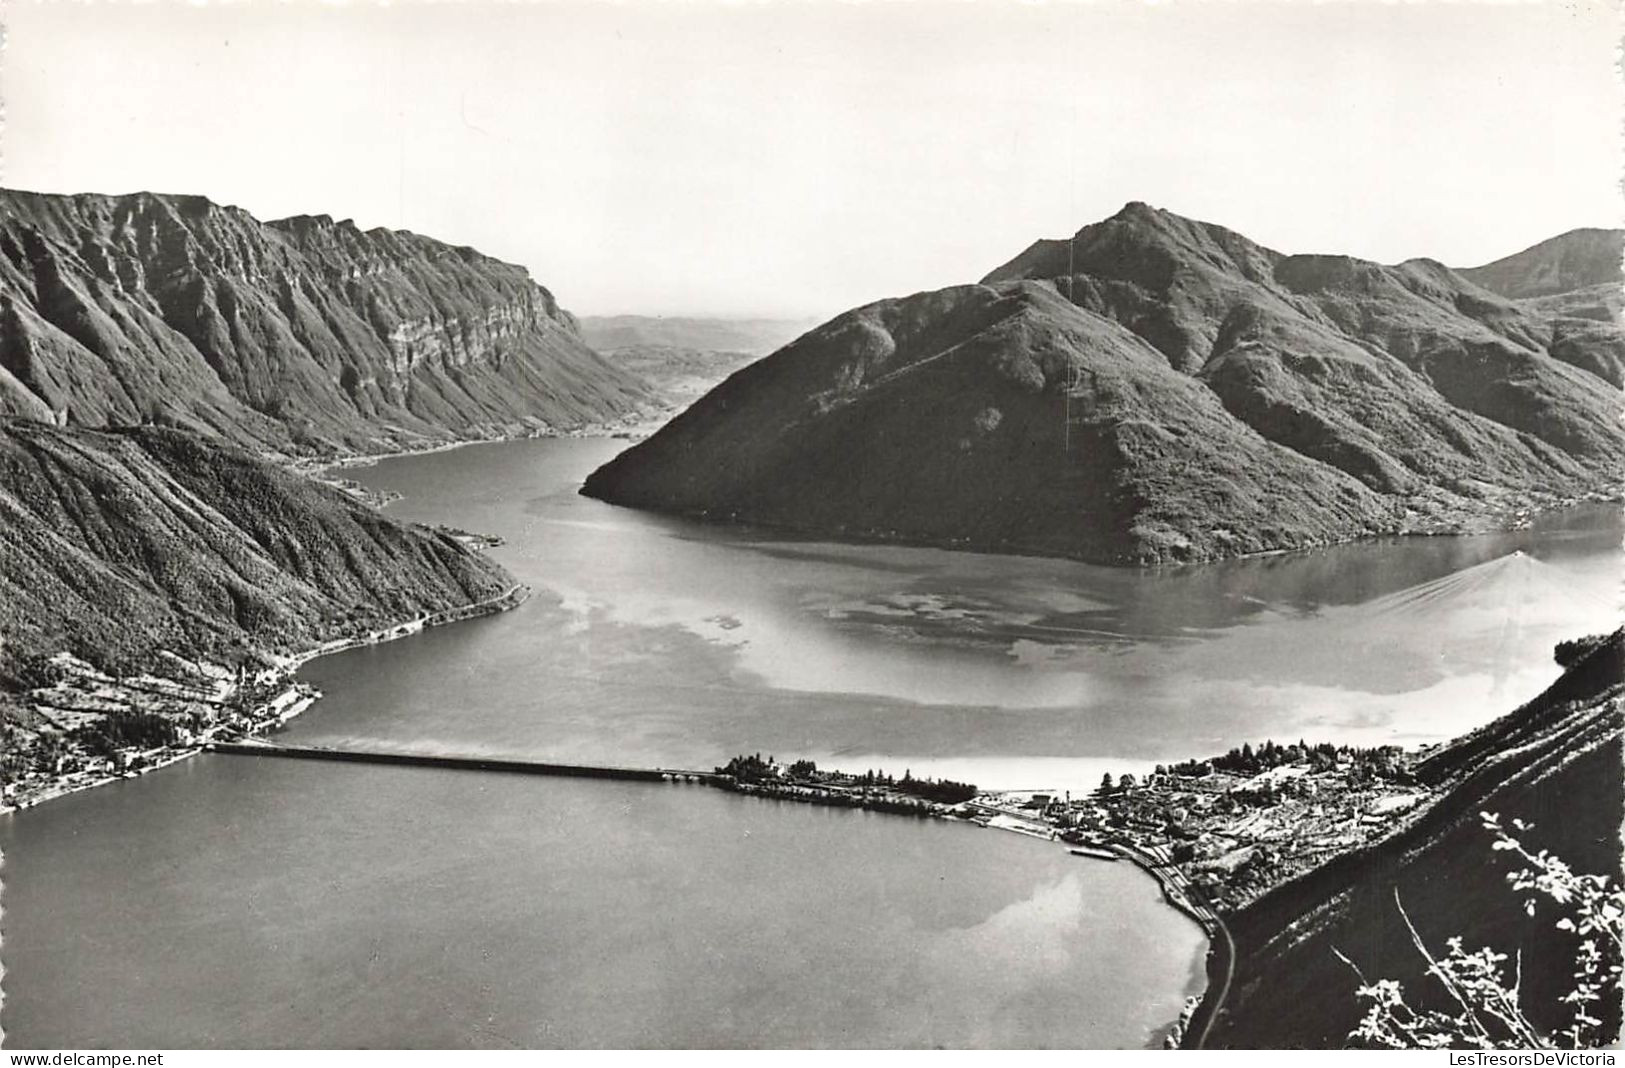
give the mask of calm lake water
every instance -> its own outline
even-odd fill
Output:
[[[5,880],[5,1025],[9,1045],[1136,1046],[1152,1040],[1199,984],[1203,940],[1139,872],[1002,832],[738,798],[702,789],[206,757],[0,820]],[[578,497],[575,487],[622,442],[556,439],[484,446],[388,462],[357,473],[369,486],[406,493],[391,513],[504,536],[494,555],[536,592],[518,611],[315,662],[305,672],[328,696],[284,733],[290,741],[705,769],[740,751],[970,779],[984,786],[1089,789],[1101,776],[1269,738],[1415,744],[1449,737],[1510,709],[1555,677],[1555,641],[1618,624],[1621,526],[1612,509],[1571,514],[1519,535],[1400,541],[1161,573],[1135,573],[1063,562],[797,540],[643,515]]]

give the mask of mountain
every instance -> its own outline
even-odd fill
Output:
[[[1443,795],[1419,821],[1368,849],[1354,851],[1273,890],[1226,919],[1237,949],[1230,990],[1215,1018],[1208,1046],[1340,1048],[1364,1012],[1355,994],[1358,979],[1333,951],[1344,953],[1370,979],[1397,978],[1414,1005],[1441,998],[1396,908],[1395,893],[1429,949],[1442,952],[1447,939],[1459,935],[1470,952],[1486,945],[1509,955],[1518,952],[1524,1006],[1535,1023],[1549,1032],[1569,1023],[1559,999],[1570,987],[1578,939],[1555,929],[1549,902],[1527,915],[1522,895],[1506,883],[1510,863],[1480,824],[1480,812],[1498,813],[1504,826],[1519,818],[1533,826],[1519,836],[1530,851],[1549,850],[1577,871],[1618,877],[1622,862],[1620,828],[1625,819],[1625,630],[1558,647],[1566,672],[1547,691],[1514,712],[1437,750],[1419,764],[1416,775]],[[1603,995],[1606,1025],[1618,1034],[1619,1004]]]
[[[1609,383],[1625,389],[1625,346],[1618,325],[1625,320],[1625,273],[1620,266],[1625,255],[1625,230],[1576,229],[1493,263],[1459,272],[1477,285],[1518,301],[1524,307],[1552,324],[1551,349],[1557,357],[1602,375]]]
[[[666,405],[673,407],[685,406],[740,368],[783,345],[817,324],[817,320],[741,319],[692,318],[625,315],[581,318],[581,336],[610,362],[648,382]]]
[[[1342,256],[1282,255],[1219,226],[1133,203],[1068,239],[1038,242],[976,284],[876,302],[841,315],[727,379],[656,434],[593,473],[583,492],[614,503],[829,536],[866,537],[1141,565],[1301,548],[1382,533],[1461,530],[1517,521],[1523,513],[1593,495],[1614,495],[1625,452],[1617,383],[1625,331],[1595,320],[1582,328],[1481,288],[1431,259],[1387,266]]]
[[[1574,230],[1542,242],[1522,251],[1482,266],[1460,270],[1460,274],[1477,285],[1509,298],[1530,298],[1551,296],[1599,286],[1611,286],[1617,290],[1625,283],[1622,264],[1625,260],[1625,230],[1588,228]]]
[[[156,426],[104,431],[52,427],[24,420],[0,418],[0,690],[31,663],[65,650],[105,670],[140,667],[164,649],[219,662],[259,662],[265,655],[297,652],[354,631],[380,628],[433,611],[471,604],[509,589],[514,581],[499,566],[445,534],[395,522],[344,493],[211,439]]]
[[[634,348],[665,348],[717,352],[732,352],[760,356],[773,351],[817,324],[817,319],[734,319],[620,315],[580,318],[580,331],[587,343],[599,351]]]
[[[582,340],[572,317],[519,267],[407,232],[367,230],[323,216],[303,216],[267,223],[200,197],[150,194],[64,196],[0,190],[0,413],[73,426],[152,424],[200,431],[262,451],[291,455],[378,452],[437,442],[569,427],[623,417],[649,398],[646,384],[599,357]]]
[[[607,360],[648,382],[660,399],[673,410],[692,402],[731,374],[759,358],[749,353],[721,350],[707,350],[658,345],[635,345],[626,347],[600,349]]]

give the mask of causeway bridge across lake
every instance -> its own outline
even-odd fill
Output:
[[[566,764],[507,758],[429,754],[396,751],[285,745],[265,742],[244,741],[240,742],[211,742],[204,746],[205,751],[231,755],[443,768],[515,774],[543,775],[658,782],[697,782],[709,785],[723,781],[724,777],[712,772],[681,769],[644,768]]]

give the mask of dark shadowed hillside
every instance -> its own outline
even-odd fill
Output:
[[[57,196],[3,190],[0,194],[0,413],[77,426],[152,424],[197,430],[260,449],[295,454],[384,451],[443,441],[570,427],[622,417],[649,397],[643,382],[605,361],[582,342],[572,317],[519,267],[407,232],[361,229],[323,216],[303,216],[270,223],[199,197],[140,194]]]
[[[1616,491],[1625,440],[1617,415],[1621,330],[1616,324],[1565,318],[1498,296],[1429,259],[1388,266],[1337,256],[1284,256],[1226,229],[1136,204],[1066,240],[1038,242],[979,283],[880,302],[846,313],[729,378],[654,436],[593,473],[584,491],[614,503],[825,534],[916,541],[1133,564],[1192,561],[1325,544],[1376,533],[1459,530],[1512,522],[1531,510]]]
[[[0,683],[56,652],[68,651],[104,669],[144,668],[162,648],[220,663],[260,662],[265,654],[301,651],[323,641],[480,601],[513,586],[503,569],[446,535],[393,521],[341,492],[256,459],[233,447],[174,430],[150,427],[107,432],[55,428],[21,420],[0,419]]]
[[[1487,945],[1510,956],[1521,951],[1523,1003],[1532,1021],[1550,1031],[1570,1022],[1558,999],[1567,991],[1576,956],[1576,939],[1552,927],[1556,917],[1548,901],[1526,915],[1522,895],[1507,886],[1508,854],[1491,851],[1491,837],[1480,825],[1480,811],[1534,824],[1522,837],[1529,849],[1548,849],[1580,872],[1617,876],[1621,869],[1620,831],[1625,818],[1625,747],[1625,631],[1605,638],[1558,648],[1567,671],[1549,690],[1519,709],[1429,755],[1416,769],[1420,778],[1445,792],[1419,821],[1373,848],[1355,851],[1267,894],[1228,918],[1238,952],[1233,986],[1209,1038],[1209,1045],[1248,1048],[1289,1046],[1339,1047],[1362,1016],[1355,974],[1333,954],[1335,948],[1358,964],[1367,977],[1400,979],[1414,1005],[1440,997],[1395,907],[1395,891],[1429,947],[1441,952],[1447,938],[1460,935],[1469,951]],[[1617,993],[1610,1021],[1618,1033]]]

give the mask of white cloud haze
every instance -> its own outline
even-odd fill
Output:
[[[1063,236],[1135,199],[1227,225],[1286,252],[1342,252],[1390,261],[1420,254],[1472,266],[1579,225],[1618,225],[1619,106],[1613,66],[1619,14],[1612,4],[1033,4],[923,3],[683,4],[196,5],[14,2],[6,5],[4,183],[55,192],[197,192],[271,218],[305,211],[420,232],[523,263],[576,312],[825,315],[881,297],[975,279],[1038,237]]]

